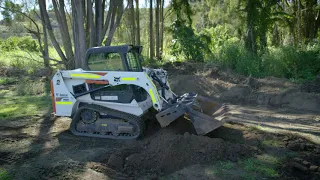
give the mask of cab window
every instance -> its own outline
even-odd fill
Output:
[[[137,72],[141,71],[141,67],[139,57],[137,53],[133,51],[129,52],[128,52],[126,56],[127,56],[128,65],[129,71],[133,71]]]
[[[122,62],[121,57],[119,53],[93,53],[95,54],[90,54],[88,58],[88,66],[90,70],[99,71],[99,70],[110,71],[123,71],[124,69]]]

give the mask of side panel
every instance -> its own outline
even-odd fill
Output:
[[[76,101],[75,99],[66,86],[64,80],[60,71],[58,71],[54,76],[52,80],[53,90],[54,88],[53,100],[53,104],[55,104],[56,110],[56,112],[55,112],[57,116],[71,116],[73,105],[74,105]]]
[[[124,84],[132,85],[136,85],[141,87],[147,91],[152,101],[153,106],[156,110],[161,111],[162,109],[162,100],[159,95],[156,87],[150,78],[146,73],[142,72],[109,71],[104,72],[107,74],[103,75],[99,75],[94,71],[85,71],[77,69],[78,70],[66,71],[61,71],[64,78],[75,80],[81,80],[79,79],[85,80],[89,79],[96,80],[105,80],[109,82],[109,85],[114,86]]]

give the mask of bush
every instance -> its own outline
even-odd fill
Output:
[[[258,77],[264,76],[263,75],[259,68],[259,64],[260,60],[259,57],[247,51],[242,43],[238,42],[239,43],[225,43],[220,49],[216,51],[215,55],[215,59],[216,59],[224,66],[232,69],[239,73],[246,75],[250,75]]]
[[[269,48],[267,52],[259,56],[251,53],[246,50],[243,43],[239,41],[233,41],[227,40],[220,46],[215,46],[214,57],[211,61],[218,62],[224,66],[232,69],[239,73],[246,75],[251,75],[255,77],[273,76],[277,77],[308,81],[313,80],[319,75],[320,71],[320,43],[316,42],[302,47],[285,46],[281,47],[273,47]]]
[[[39,48],[37,42],[30,36],[20,37],[12,36],[5,40],[0,40],[0,49],[4,51],[8,51],[21,50],[32,52],[39,52]]]
[[[313,80],[319,75],[320,69],[320,61],[319,54],[320,52],[318,47],[320,44],[315,47],[309,48],[309,46],[297,48],[290,46],[281,47],[277,48],[270,48],[268,53],[264,54],[262,57],[264,71],[269,75],[288,78],[309,80]]]
[[[204,35],[200,36],[194,32],[193,28],[190,26],[186,25],[186,21],[181,21],[177,20],[171,25],[171,29],[173,37],[172,43],[170,46],[170,54],[176,57],[180,60],[179,57],[183,57],[185,59],[194,61],[203,62],[204,60],[204,55],[210,51],[208,46],[207,45],[202,39],[206,39]]]

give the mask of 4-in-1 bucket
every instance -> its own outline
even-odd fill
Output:
[[[192,122],[197,134],[200,135],[204,135],[223,125],[224,121],[224,114],[228,111],[228,107],[225,105],[221,105],[213,101],[208,98],[198,95],[194,93],[187,93],[179,97],[178,96],[176,103],[173,103],[172,106],[157,114],[156,117],[161,126],[161,127],[165,127],[178,118],[183,115]]]

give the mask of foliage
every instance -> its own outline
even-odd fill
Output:
[[[2,52],[4,53],[0,54],[0,64],[10,69],[10,68],[27,71],[27,72],[32,73],[43,66],[42,60],[38,53],[31,52],[31,53],[25,51],[19,50],[15,50],[17,51]]]
[[[224,66],[232,69],[239,73],[246,75],[250,75],[254,76],[259,77],[263,75],[259,68],[259,62],[260,60],[258,56],[246,50],[243,43],[241,42],[233,42],[235,43],[230,42],[230,43],[227,42],[220,47],[222,48],[217,49],[214,54],[215,54],[215,59]]]
[[[203,42],[200,36],[194,32],[194,30],[192,27],[192,21],[191,17],[192,13],[189,3],[185,0],[174,0],[171,5],[173,10],[176,15],[176,20],[172,23],[170,31],[173,39],[169,49],[171,49],[170,53],[178,58],[181,54],[186,60],[200,61],[200,62],[204,61],[204,53],[209,51],[207,44]]]
[[[228,40],[222,44],[218,46],[214,51],[214,58],[210,61],[218,62],[226,67],[234,70],[239,73],[246,75],[251,75],[256,77],[273,76],[284,78],[295,79],[313,80],[319,75],[320,69],[320,59],[319,55],[320,51],[320,43],[316,42],[296,48],[292,46],[270,47],[265,53],[260,56],[254,54],[250,52],[244,47],[244,43],[240,41]]]
[[[12,36],[7,39],[3,40],[0,40],[0,49],[3,51],[7,51],[22,50],[32,52],[38,52],[39,50],[39,48],[37,42],[30,36],[20,37]]]
[[[23,7],[23,5],[14,3],[14,2],[7,0],[5,0],[4,3],[4,7],[1,13],[3,17],[3,20],[7,23],[5,24],[11,25],[11,24],[14,19],[19,21],[19,20],[23,19],[22,18],[21,14],[15,13],[17,12],[21,12]]]
[[[11,180],[12,178],[9,173],[5,170],[4,169],[0,169],[0,180]]]
[[[172,30],[173,38],[172,43],[170,46],[171,51],[169,52],[173,55],[177,57],[180,55],[182,55],[184,59],[202,62],[204,61],[204,54],[209,51],[207,44],[204,43],[201,39],[199,35],[195,34],[192,28],[193,27],[187,26],[185,25],[185,21],[181,21],[177,20],[172,24]]]
[[[18,80],[16,78],[8,77],[0,77],[0,85],[10,85],[16,83]]]

